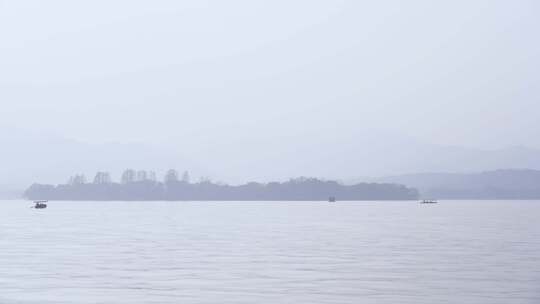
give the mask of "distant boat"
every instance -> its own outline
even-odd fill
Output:
[[[34,208],[37,209],[43,209],[47,208],[47,204],[45,204],[49,201],[45,201],[41,200],[43,201],[34,201]]]
[[[336,198],[333,196],[332,196],[328,198],[328,202],[336,202]]]
[[[439,203],[435,200],[423,200],[419,203],[424,204],[432,204]]]

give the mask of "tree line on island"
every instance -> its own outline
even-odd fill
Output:
[[[418,200],[419,194],[416,189],[397,184],[385,183],[360,183],[352,185],[345,185],[338,182],[303,177],[291,179],[285,182],[275,182],[263,183],[251,182],[236,186],[212,182],[207,178],[202,178],[197,182],[191,182],[190,176],[187,171],[180,176],[176,170],[168,170],[164,177],[163,181],[157,181],[155,172],[137,171],[130,169],[123,172],[119,183],[113,182],[109,173],[105,172],[98,172],[92,182],[87,182],[85,175],[76,175],[71,177],[67,184],[54,185],[40,184],[33,184],[25,191],[24,196],[32,200],[95,200],[142,201],[159,200],[182,201],[315,201],[327,200],[332,196],[339,200]]]

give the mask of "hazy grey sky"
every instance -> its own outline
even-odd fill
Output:
[[[0,80],[1,124],[97,143],[109,141],[170,144],[195,150],[244,141],[265,140],[278,144],[289,134],[291,143],[300,138],[315,139],[322,134],[338,133],[345,138],[367,128],[399,133],[427,142],[482,147],[521,145],[540,147],[540,5],[538,1],[377,1],[338,0],[316,1],[237,1],[136,1],[132,0],[56,1],[0,0]]]

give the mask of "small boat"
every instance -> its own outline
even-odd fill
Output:
[[[419,203],[424,204],[432,204],[439,203],[435,200],[423,200]]]
[[[38,209],[43,209],[47,208],[47,204],[45,204],[49,201],[45,201],[41,200],[43,201],[34,201],[34,205],[35,204],[33,208]]]
[[[333,196],[332,196],[328,198],[328,202],[336,202],[336,198]]]

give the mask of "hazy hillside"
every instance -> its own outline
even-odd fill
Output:
[[[59,184],[66,182],[66,177],[76,173],[85,173],[90,180],[97,171],[109,170],[115,180],[125,168],[157,170],[159,179],[168,168],[191,171],[193,177],[208,176],[214,180],[237,184],[252,180],[263,182],[274,180],[283,181],[295,176],[311,176],[325,179],[346,180],[351,177],[366,176],[397,176],[387,181],[404,183],[426,192],[465,179],[461,175],[398,176],[413,172],[477,172],[503,168],[519,168],[540,169],[540,151],[522,147],[493,150],[481,150],[458,147],[445,147],[423,143],[407,137],[371,130],[355,131],[352,136],[344,134],[320,133],[317,138],[303,137],[300,129],[275,131],[281,136],[272,136],[267,133],[254,136],[247,131],[240,132],[223,141],[210,141],[200,145],[171,141],[166,147],[141,144],[107,143],[103,144],[89,144],[52,135],[30,133],[3,127],[0,131],[0,143],[3,148],[0,153],[0,191],[24,189],[34,182]],[[441,183],[432,183],[441,179]]]
[[[514,169],[512,170],[500,170],[466,174],[450,173],[434,173],[414,174],[388,177],[380,179],[381,181],[399,183],[419,189],[421,195],[425,198],[454,199],[540,199],[540,170],[522,170]]]
[[[211,176],[232,183],[254,180],[264,181],[285,180],[293,176],[310,176],[338,180],[345,180],[353,177],[366,176],[376,177],[398,175],[419,172],[475,172],[506,168],[519,168],[540,169],[540,150],[523,147],[514,147],[492,150],[487,150],[435,145],[423,142],[403,135],[371,129],[357,130],[352,125],[349,133],[321,132],[315,137],[312,133],[301,128],[285,129],[276,125],[273,129],[255,135],[243,130],[229,136],[225,139],[192,146],[187,145],[182,151],[206,166],[212,172]]]
[[[86,174],[91,181],[96,171],[109,169],[114,178],[119,178],[119,174],[126,168],[144,169],[151,168],[162,171],[174,167],[184,170],[194,170],[205,173],[204,169],[200,169],[194,161],[188,161],[181,154],[163,149],[157,149],[141,144],[121,144],[117,143],[95,144],[90,144],[69,140],[54,136],[28,133],[15,129],[5,129],[0,129],[0,144],[3,148],[0,155],[0,194],[5,191],[22,190],[27,188],[29,184],[36,182],[49,183],[64,183],[69,176],[78,173]]]

